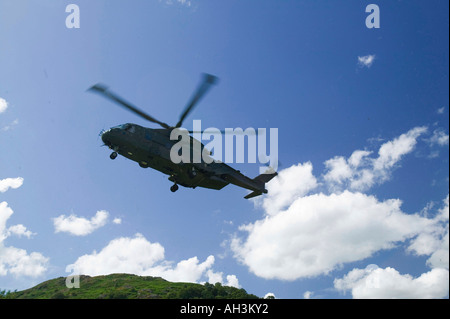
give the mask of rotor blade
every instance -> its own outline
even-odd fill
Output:
[[[156,123],[167,129],[171,127],[167,124],[159,121],[139,109],[110,91],[109,92],[108,87],[107,87],[101,84],[97,84],[88,89],[88,91],[91,91],[96,92],[109,99],[115,102],[133,112],[143,118],[151,122]]]
[[[192,110],[195,106],[206,93],[209,89],[211,85],[217,83],[218,79],[216,76],[208,74],[203,74],[203,81],[202,81],[200,86],[198,87],[190,101],[185,108],[182,114],[181,114],[179,122],[177,123],[175,127],[180,127],[185,118]]]

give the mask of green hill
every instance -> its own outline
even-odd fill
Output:
[[[207,283],[203,285],[190,283],[176,283],[167,281],[159,277],[144,276],[140,276],[128,274],[113,274],[105,276],[80,276],[80,288],[66,288],[66,277],[61,277],[46,281],[32,288],[23,291],[11,292],[0,291],[0,299],[4,298],[13,299],[257,299],[257,296],[248,293],[243,289],[238,289],[233,287],[223,286],[218,282],[214,285]]]

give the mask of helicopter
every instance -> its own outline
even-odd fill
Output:
[[[253,191],[243,198],[249,199],[267,193],[264,185],[278,174],[270,168],[264,173],[252,179],[244,175],[239,171],[220,161],[212,160],[209,152],[202,143],[190,135],[188,136],[192,157],[197,150],[201,150],[203,156],[199,162],[191,161],[176,163],[171,160],[170,152],[174,145],[180,141],[171,138],[172,130],[178,130],[179,134],[188,134],[194,132],[180,129],[183,121],[207,92],[219,80],[216,76],[203,73],[201,82],[181,114],[179,120],[175,126],[171,126],[156,119],[114,93],[105,85],[98,83],[87,90],[101,95],[150,122],[160,125],[163,128],[150,128],[131,123],[127,123],[115,126],[107,130],[101,130],[100,135],[104,145],[113,151],[109,156],[113,161],[119,154],[139,164],[143,168],[152,168],[169,176],[169,180],[174,183],[169,189],[173,192],[177,192],[179,185],[189,188],[201,187],[211,189],[219,190],[231,183],[235,185]],[[200,145],[199,149],[194,150],[193,145]]]

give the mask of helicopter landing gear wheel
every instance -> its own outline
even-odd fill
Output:
[[[112,152],[110,155],[110,159],[114,160],[117,156],[118,155],[117,152]]]
[[[176,192],[178,189],[179,188],[177,184],[174,184],[174,185],[170,187],[171,192]]]

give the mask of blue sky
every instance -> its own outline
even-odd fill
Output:
[[[380,29],[366,28],[365,1],[165,1],[5,1],[0,2],[0,289],[25,289],[45,280],[70,274],[65,268],[92,275],[119,272],[161,276],[173,281],[216,282],[242,287],[259,297],[271,292],[278,298],[360,298],[377,297],[448,298],[448,177],[449,86],[448,1],[375,1],[380,9]],[[112,162],[98,135],[101,130],[127,122],[154,127],[138,117],[85,90],[100,81],[159,120],[174,125],[200,79],[202,71],[216,75],[221,79],[183,123],[190,130],[193,119],[202,119],[202,127],[278,128],[279,176],[267,185],[269,194],[255,200],[244,200],[247,191],[230,185],[220,191],[182,188],[173,195],[167,176],[120,157]],[[66,6],[72,2],[80,7],[80,29],[66,29]],[[259,164],[231,164],[251,178],[259,173]]]

